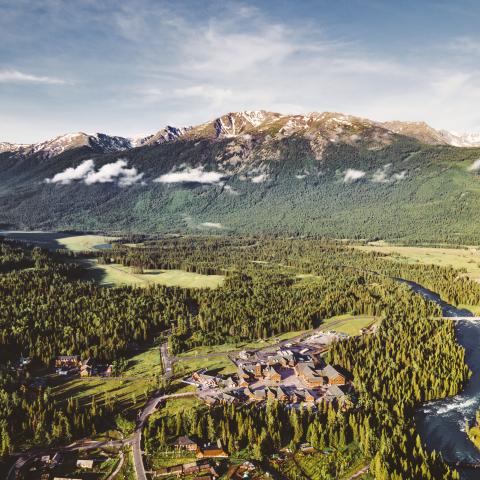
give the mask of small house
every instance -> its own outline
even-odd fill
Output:
[[[279,368],[276,366],[270,366],[268,372],[268,379],[273,382],[277,383],[280,382],[282,378],[281,375]]]
[[[196,451],[198,448],[198,444],[190,438],[187,436],[181,436],[177,438],[173,445],[177,448],[177,449],[189,451]]]
[[[223,447],[220,439],[218,439],[216,444],[211,444],[204,447],[197,452],[197,458],[227,458],[228,454]]]
[[[94,460],[88,459],[78,459],[76,463],[76,465],[78,468],[87,469],[92,469],[94,464]]]
[[[80,365],[79,356],[77,355],[60,355],[62,356],[57,356],[55,362],[55,367],[59,368],[62,367],[76,367]]]

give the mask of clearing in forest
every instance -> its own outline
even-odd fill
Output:
[[[369,252],[375,251],[386,254],[394,261],[409,263],[431,264],[446,267],[450,266],[456,269],[465,269],[470,278],[480,282],[480,249],[474,247],[456,248],[415,247],[407,246],[398,246],[385,244],[373,243],[372,244],[361,246],[355,246],[357,249]]]
[[[89,270],[91,277],[97,280],[101,285],[110,286],[131,285],[145,287],[157,284],[168,286],[176,286],[184,288],[216,288],[222,285],[225,279],[224,275],[207,275],[177,270],[161,270],[147,269],[141,274],[133,273],[131,267],[125,266],[118,264],[99,264],[94,261],[90,260],[84,263],[89,265]]]

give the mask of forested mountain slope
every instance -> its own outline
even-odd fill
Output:
[[[453,147],[433,136],[420,124],[403,128],[410,136],[397,134],[387,125],[337,114],[312,114],[308,116],[284,116],[267,112],[230,114],[198,127],[180,130],[174,135],[153,136],[139,147],[115,152],[100,152],[88,145],[67,149],[57,155],[49,156],[38,152],[29,154],[13,151],[0,153],[0,224],[5,227],[55,229],[80,229],[147,232],[204,231],[263,233],[319,234],[342,238],[380,238],[410,242],[479,243],[480,234],[474,224],[480,210],[480,149]]]

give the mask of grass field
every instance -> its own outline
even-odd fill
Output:
[[[157,284],[168,286],[176,286],[184,288],[217,288],[223,284],[225,277],[221,275],[205,275],[177,270],[147,270],[142,274],[136,274],[132,273],[131,268],[117,264],[109,264],[107,265],[97,264],[95,260],[84,260],[83,263],[89,270],[92,278],[97,280],[101,284],[105,286],[110,286],[131,285],[145,287]]]
[[[360,333],[360,329],[370,326],[378,320],[375,316],[362,315],[354,316],[347,314],[343,315],[335,316],[325,320],[320,326],[322,330],[332,330],[350,335],[357,335]]]
[[[206,358],[199,358],[193,357],[181,359],[174,364],[174,374],[176,378],[180,378],[190,374],[200,369],[206,369],[209,371],[213,371],[224,374],[230,374],[236,372],[236,366],[226,357],[228,356],[221,356]]]
[[[179,358],[200,355],[205,355],[213,353],[232,352],[244,350],[249,350],[265,348],[271,345],[273,345],[281,341],[296,337],[305,333],[309,332],[309,330],[303,330],[301,331],[295,331],[289,332],[263,340],[259,340],[250,342],[232,343],[226,343],[221,345],[205,346],[200,346],[177,355]]]
[[[71,379],[66,381],[55,376],[51,380],[55,383],[51,391],[59,401],[65,401],[70,397],[78,398],[81,404],[85,405],[90,404],[94,395],[98,403],[102,403],[107,397],[120,403],[126,409],[133,407],[138,409],[144,401],[150,389],[156,388],[155,377],[161,374],[160,356],[158,347],[153,347],[128,359],[128,365],[126,370],[120,377],[104,378],[92,377]]]
[[[57,241],[60,245],[59,249],[60,248],[65,248],[72,251],[91,251],[96,250],[94,246],[101,245],[105,245],[117,239],[117,237],[113,237],[97,235],[77,235],[75,236],[70,236],[58,238]]]
[[[74,235],[58,232],[46,232],[34,231],[30,232],[16,231],[0,231],[0,234],[13,239],[26,242],[37,245],[43,248],[50,249],[56,249],[65,248],[74,251],[94,251],[96,245],[105,245],[119,237],[115,237],[98,235]]]
[[[354,247],[364,251],[374,251],[383,253],[388,255],[392,260],[401,262],[431,264],[442,266],[450,266],[457,269],[465,269],[468,275],[476,281],[480,281],[480,250],[472,247],[468,248],[445,248],[396,246],[385,244],[370,244],[372,245],[358,246]]]

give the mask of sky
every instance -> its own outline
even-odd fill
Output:
[[[270,0],[256,1],[174,0],[0,0],[0,141],[32,143],[69,132],[104,133],[127,136],[153,133],[166,125],[185,126],[203,123],[227,112],[264,109],[284,113],[333,111],[362,116],[378,121],[393,120],[425,121],[434,127],[454,131],[480,131],[480,2],[473,0]]]

